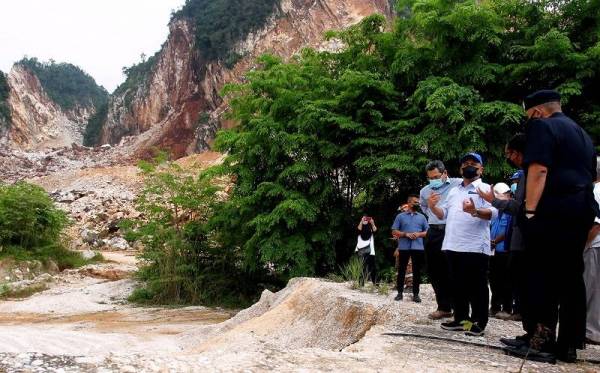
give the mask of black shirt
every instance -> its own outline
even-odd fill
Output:
[[[532,162],[548,167],[548,173],[543,194],[538,206],[538,210],[546,208],[559,210],[570,209],[580,210],[586,203],[591,204],[588,200],[592,195],[593,183],[596,179],[596,154],[592,141],[585,131],[571,119],[559,111],[548,118],[531,120],[527,127],[527,143],[524,157],[525,171]]]
[[[360,223],[362,224],[362,229],[360,230],[359,231],[361,238],[361,239],[365,241],[370,239],[373,233],[372,230],[371,224],[364,224]]]

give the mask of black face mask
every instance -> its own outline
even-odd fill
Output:
[[[463,168],[462,169],[463,177],[469,180],[475,179],[478,176],[477,171],[478,173],[478,168],[473,166],[467,166]]]
[[[506,158],[506,161],[511,168],[518,168],[518,167],[510,158]]]

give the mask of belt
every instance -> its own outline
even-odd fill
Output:
[[[446,225],[447,224],[430,224],[429,227],[432,228],[441,230],[445,229]]]

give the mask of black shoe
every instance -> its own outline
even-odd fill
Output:
[[[421,303],[421,297],[420,299],[419,295],[413,295],[413,302],[417,303]]]
[[[506,354],[517,357],[522,359],[526,359],[532,361],[554,364],[556,364],[556,357],[554,354],[547,352],[543,352],[532,349],[527,346],[523,346],[519,348],[511,347],[504,347],[503,349]]]
[[[556,356],[557,359],[568,363],[574,363],[577,359],[577,353],[575,348],[569,347],[570,348],[563,349],[561,348],[557,349]]]
[[[396,301],[401,301],[403,299],[403,295],[400,291],[400,293],[398,293],[396,297],[393,299]]]
[[[470,336],[482,336],[484,335],[484,331],[482,328],[481,329],[477,323],[473,323],[469,326],[468,324],[464,325],[469,327],[464,329],[466,330],[465,335]]]
[[[528,334],[523,335],[515,337],[516,338],[500,338],[500,342],[507,346],[511,347],[520,348],[520,347],[528,345],[529,341],[530,338]]]
[[[465,331],[464,324],[468,321],[464,320],[462,321],[454,321],[442,323],[440,325],[442,329],[452,331]]]

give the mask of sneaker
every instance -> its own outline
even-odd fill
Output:
[[[417,303],[421,303],[422,300],[421,299],[419,296],[420,295],[413,295],[413,302]]]
[[[557,348],[556,354],[556,358],[559,360],[564,361],[562,362],[572,363],[576,362],[577,358],[577,353],[575,348],[571,347],[565,349],[561,348]]]
[[[436,310],[428,315],[429,319],[436,320],[442,319],[444,318],[448,318],[453,316],[452,312],[444,311],[440,310]]]
[[[586,344],[595,345],[600,345],[600,341],[596,341],[589,338],[586,338]]]
[[[484,329],[483,329],[476,323],[470,323],[470,326],[469,324],[465,324],[465,331],[466,329],[465,335],[470,336],[483,336],[484,334]]]
[[[491,317],[495,317],[496,314],[500,312],[500,311],[501,310],[497,309],[490,308],[489,312],[489,316]]]
[[[396,301],[401,301],[403,299],[403,295],[400,291],[394,299]]]
[[[495,314],[496,319],[497,318],[503,320],[509,320],[511,318],[511,314],[504,311],[501,311]]]
[[[464,324],[468,322],[467,320],[462,320],[464,321],[454,321],[442,323],[440,325],[442,329],[452,331],[465,331]]]
[[[528,360],[533,361],[554,364],[556,364],[556,357],[554,354],[547,352],[542,352],[531,348],[527,346],[522,346],[518,348],[514,347],[507,347],[509,346],[503,348],[503,351],[508,355],[514,356],[519,358]]]

